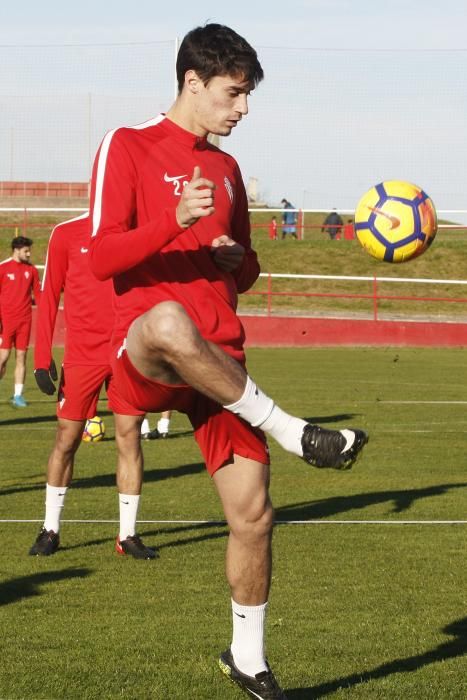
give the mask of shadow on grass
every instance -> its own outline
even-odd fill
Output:
[[[340,515],[352,511],[387,502],[394,502],[393,512],[407,511],[416,500],[444,495],[452,489],[467,488],[467,483],[446,484],[408,491],[385,491],[330,498],[317,501],[297,503],[276,508],[276,524],[279,526],[293,520],[317,520]],[[210,521],[206,523],[188,523],[166,527],[162,524],[156,529],[150,530],[139,528],[140,535],[146,537],[197,532],[196,536],[178,537],[159,545],[147,541],[148,546],[155,546],[159,549],[193,544],[226,537],[228,532],[224,521]],[[198,473],[204,470],[204,463],[195,463],[171,469],[148,471],[145,476],[145,483]],[[115,474],[96,476],[74,482],[74,488],[90,488],[98,486],[115,486]],[[106,544],[114,541],[114,536],[96,539],[67,547],[61,546],[62,551]],[[4,494],[30,490],[43,489],[43,485],[31,487],[17,488],[0,492]],[[225,528],[220,532],[205,532],[218,527]]]
[[[144,477],[144,483],[149,483],[177,477],[193,475],[205,471],[204,463],[193,463],[166,469],[159,469],[145,470]],[[72,482],[71,488],[78,489],[84,489],[100,487],[116,487],[116,476],[114,472],[108,474],[96,475],[89,477],[79,478],[75,478]],[[29,485],[8,487],[0,490],[0,495],[8,495],[45,490],[45,475],[44,478],[44,483]]]
[[[192,463],[165,469],[144,470],[144,483],[149,483],[161,481],[168,479],[198,474],[205,471],[204,463]],[[100,475],[75,479],[72,484],[73,488],[85,489],[89,488],[115,486],[116,484],[116,477],[115,473]]]
[[[387,677],[394,674],[414,672],[430,664],[445,661],[452,658],[456,658],[467,654],[467,618],[462,618],[447,625],[442,631],[453,638],[441,644],[437,647],[422,654],[395,660],[381,665],[373,669],[342,677],[326,683],[306,688],[287,689],[287,697],[291,700],[310,700],[320,698],[340,690],[354,687],[369,681]]]
[[[71,568],[57,571],[42,572],[12,579],[5,581],[0,584],[0,606],[11,604],[30,597],[42,595],[41,588],[44,585],[67,579],[76,578],[82,578],[88,576],[92,573],[91,570],[84,568]]]
[[[11,426],[15,426],[37,424],[41,423],[54,422],[56,421],[56,417],[55,413],[51,415],[37,416],[33,416],[27,417],[25,416],[19,417],[17,413],[13,417],[6,420],[0,420],[0,429],[4,427]]]
[[[28,416],[23,414],[19,415],[17,411],[19,409],[12,409],[15,411],[12,417],[5,420],[0,420],[0,428],[8,426],[38,424],[48,422],[54,423],[54,429],[56,424],[56,412],[50,415],[32,416]],[[109,411],[99,411],[99,417],[105,418],[114,415]],[[30,402],[34,404],[38,402]],[[21,409],[19,410],[23,411],[26,409]]]
[[[318,501],[312,501],[276,507],[276,520],[311,520],[340,515],[353,510],[360,510],[371,506],[389,502],[393,503],[392,513],[399,513],[407,511],[417,501],[427,498],[444,495],[452,490],[466,488],[467,482],[448,484],[442,484],[418,489],[381,491],[328,498]]]
[[[321,416],[303,417],[303,418],[307,423],[316,424],[321,424],[332,423],[351,420],[357,415],[361,415],[362,414],[347,413],[338,414]]]
[[[164,549],[172,547],[194,544],[216,539],[225,538],[228,534],[227,526],[225,521],[213,521],[206,523],[196,523],[167,528],[162,525],[160,528],[146,529],[138,528],[138,533],[144,541],[146,545],[155,549],[159,552]],[[91,540],[77,544],[68,546],[60,546],[59,552],[63,552],[111,543],[115,543],[115,536],[111,535],[113,536]],[[148,540],[147,538],[154,537],[159,537],[167,534],[190,533],[195,531],[201,533],[195,536],[185,539],[177,538],[170,541],[159,544]],[[222,527],[222,531],[206,533],[204,531],[209,530],[218,529]],[[115,535],[118,531],[118,524],[115,522]]]

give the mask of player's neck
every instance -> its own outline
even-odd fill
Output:
[[[200,125],[196,117],[196,114],[192,107],[184,97],[183,95],[180,95],[166,114],[167,118],[168,118],[183,129],[190,132],[199,137],[204,138],[209,132],[201,125]]]

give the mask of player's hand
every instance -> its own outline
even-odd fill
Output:
[[[243,246],[226,235],[222,235],[212,240],[211,249],[214,262],[221,271],[231,272],[240,266],[244,258],[245,250]]]
[[[56,366],[54,360],[52,359],[49,369],[45,369],[39,368],[34,370],[34,375],[38,386],[40,390],[44,393],[48,395],[52,395],[56,392],[56,388],[53,381],[57,381],[58,377]]]
[[[209,216],[215,211],[214,204],[214,191],[216,187],[215,183],[210,180],[201,177],[201,170],[199,166],[195,166],[191,181],[184,187],[179,204],[176,209],[176,216],[179,226],[183,228],[187,228],[195,223],[199,218]]]

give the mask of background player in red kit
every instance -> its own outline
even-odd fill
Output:
[[[113,391],[109,355],[111,330],[113,321],[111,281],[100,282],[92,275],[88,263],[89,227],[88,214],[55,226],[50,238],[42,287],[42,298],[38,316],[35,349],[35,375],[38,386],[45,393],[51,395],[56,391],[49,368],[53,367],[52,350],[53,334],[62,290],[64,289],[64,308],[66,327],[65,351],[58,393],[56,441],[48,460],[47,473],[45,522],[30,552],[31,555],[52,555],[59,546],[60,519],[68,486],[72,480],[75,453],[80,446],[85,420],[94,416],[101,388],[106,385],[111,410],[115,413],[116,438],[118,450],[117,475],[120,509],[120,529],[116,544],[117,552],[143,559],[155,558],[154,550],[145,546],[135,531],[143,474],[143,459],[140,442],[140,427],[144,414],[125,403]]]
[[[27,403],[22,395],[26,372],[26,359],[31,330],[32,314],[32,292],[37,305],[40,297],[40,284],[37,268],[30,263],[32,240],[26,237],[18,236],[11,243],[12,257],[0,263],[0,379],[4,376],[11,349],[15,346],[16,362],[14,377],[14,394],[10,403],[17,408],[27,407]]]
[[[269,237],[270,240],[277,240],[277,223],[276,216],[272,216],[268,229]]]
[[[285,413],[257,387],[245,371],[244,332],[236,312],[237,294],[248,290],[259,275],[259,264],[251,246],[247,199],[241,175],[235,159],[207,142],[209,132],[227,137],[248,112],[247,97],[264,75],[253,47],[231,29],[213,23],[191,31],[183,40],[177,58],[178,98],[167,113],[136,127],[116,129],[105,136],[97,157],[92,178],[91,207],[93,230],[90,265],[98,278],[114,278],[116,314],[111,361],[117,389],[130,404],[148,412],[175,408],[188,414],[207,467],[218,491],[230,529],[227,551],[226,569],[232,595],[233,637],[231,647],[220,656],[220,668],[254,698],[285,699],[266,661],[264,649],[264,623],[271,576],[271,545],[273,510],[269,494],[269,457],[263,430],[268,432],[285,448],[315,465],[341,468],[351,466],[367,437],[359,430],[328,431]]]

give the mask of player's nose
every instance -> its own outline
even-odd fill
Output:
[[[243,115],[247,115],[248,113],[248,99],[247,95],[242,93],[243,94],[238,95],[237,101],[236,108],[239,113]]]

